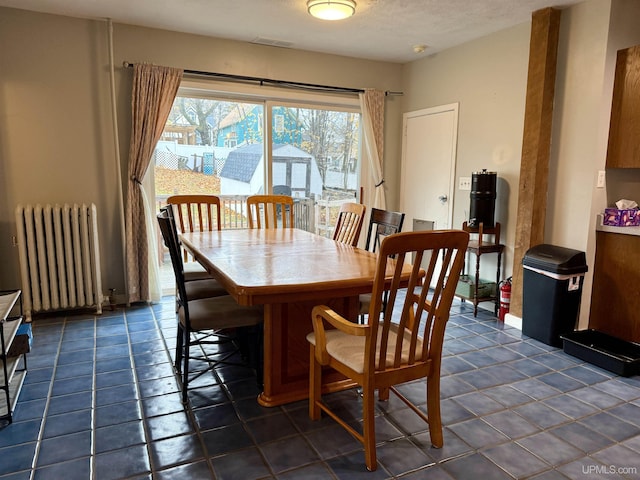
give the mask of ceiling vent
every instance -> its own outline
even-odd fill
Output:
[[[255,37],[250,43],[277,47],[286,48],[290,48],[293,46],[293,42],[291,42],[280,40],[271,39],[262,37]]]

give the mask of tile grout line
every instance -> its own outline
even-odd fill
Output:
[[[48,415],[48,411],[52,395],[58,364],[60,353],[62,347],[64,334],[66,329],[66,318],[65,316],[61,322],[62,327],[60,333],[60,337],[58,343],[58,347],[56,352],[55,361],[53,368],[48,391],[45,402],[45,407],[43,411],[37,440],[32,461],[30,475],[30,480],[34,480],[35,473],[40,451],[41,443],[43,441],[44,431]]]

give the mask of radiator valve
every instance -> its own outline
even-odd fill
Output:
[[[116,289],[114,288],[110,288],[109,291],[109,304],[112,311],[115,310],[116,306],[116,294],[115,296]]]

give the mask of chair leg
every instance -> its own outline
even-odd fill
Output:
[[[378,397],[379,401],[388,401],[389,399],[389,395],[390,391],[389,388],[380,388],[378,391]]]
[[[377,468],[376,448],[375,433],[375,415],[374,406],[375,392],[370,384],[366,380],[363,389],[363,443],[365,454],[365,463],[368,471],[375,471]]]
[[[183,340],[183,329],[182,325],[178,322],[176,341],[176,346],[175,361],[174,365],[177,373],[180,374],[182,371],[182,364],[184,343]]]
[[[427,411],[430,436],[432,445],[436,448],[441,448],[443,445],[443,435],[440,406],[440,399],[439,378],[435,376],[429,376],[427,379]]]
[[[309,391],[309,417],[313,420],[319,420],[321,415],[321,410],[318,404],[321,399],[321,366],[315,357],[315,347],[310,344],[310,368]]]
[[[184,354],[183,361],[182,384],[182,401],[185,405],[188,401],[188,396],[189,366],[190,344],[190,332],[185,327],[183,330]]]

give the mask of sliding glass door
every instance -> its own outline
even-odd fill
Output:
[[[295,198],[295,226],[320,235],[331,236],[341,202],[359,201],[360,185],[360,114],[358,106],[323,102],[324,96],[303,95],[304,100],[273,98],[259,98],[255,95],[224,94],[204,89],[182,89],[176,98],[161,139],[156,146],[149,173],[155,190],[149,197],[155,199],[155,211],[165,204],[168,197],[177,194],[214,194],[221,197],[223,205],[223,228],[247,228],[245,201],[248,195],[279,192]],[[167,265],[163,249],[159,247],[159,263]],[[163,289],[167,292],[165,282],[172,283],[170,275],[163,275]]]

